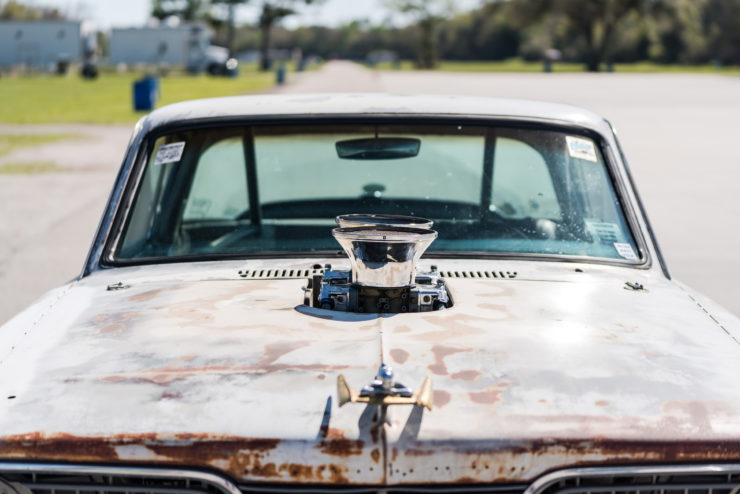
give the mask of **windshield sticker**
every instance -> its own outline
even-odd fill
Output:
[[[612,244],[623,240],[619,226],[617,224],[609,222],[603,222],[591,219],[585,219],[586,230],[594,239],[602,244]]]
[[[179,162],[182,156],[186,142],[178,142],[160,146],[157,152],[154,163],[156,165],[164,164],[168,163]]]
[[[630,260],[636,260],[638,259],[631,245],[627,243],[622,243],[616,242],[613,244],[616,249],[619,255],[624,258]]]
[[[566,141],[568,149],[569,155],[574,158],[585,160],[593,162],[598,162],[593,141],[587,139],[569,136],[566,136]]]

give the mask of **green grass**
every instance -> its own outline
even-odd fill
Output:
[[[640,62],[629,64],[615,64],[614,68],[615,72],[634,73],[700,73],[723,74],[735,74],[740,73],[740,69],[736,66],[715,66],[710,64],[700,65],[663,65],[646,62]]]
[[[7,174],[19,174],[26,175],[46,173],[58,171],[62,170],[59,166],[52,162],[42,161],[37,162],[30,162],[8,163],[0,165],[0,175]]]
[[[26,147],[30,147],[76,137],[74,134],[0,134],[0,156],[4,156],[14,151],[19,148]]]
[[[132,73],[122,74],[102,72],[97,80],[85,80],[75,74],[62,77],[47,75],[9,76],[0,78],[0,122],[7,123],[129,123],[136,120],[145,113],[134,112],[132,106],[132,83],[142,75]],[[192,76],[181,73],[173,73],[160,79],[160,99],[157,106],[190,99],[243,94],[262,90],[273,85],[275,75],[271,72],[259,73],[254,66],[242,67],[240,76],[235,78],[213,77],[204,75]]]
[[[510,59],[501,61],[441,61],[435,70],[455,72],[490,72],[513,73],[537,73],[543,71],[543,63],[538,61],[533,62],[520,59]],[[614,71],[620,73],[716,73],[733,74],[738,73],[738,68],[733,66],[725,67],[716,67],[712,65],[664,65],[647,62],[628,64],[614,64]],[[580,63],[560,62],[554,62],[552,68],[553,72],[584,72],[584,64]],[[375,67],[381,70],[398,70],[399,67],[395,67],[389,62],[382,62]],[[412,61],[404,60],[400,65],[400,70],[414,70],[415,66]]]

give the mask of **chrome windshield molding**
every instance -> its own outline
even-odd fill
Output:
[[[611,130],[617,152],[622,163],[627,180],[634,196],[639,213],[643,220],[647,236],[650,240],[660,267],[665,277],[670,280],[671,276],[669,270],[648,215],[644,206],[643,201],[632,174],[631,169],[625,155],[618,135],[616,129],[609,120],[605,120]]]
[[[104,212],[98,224],[92,245],[89,250],[81,273],[78,278],[82,278],[99,269],[101,257],[108,238],[109,238],[114,219],[118,213],[120,202],[138,154],[137,152],[148,130],[148,121],[146,116],[139,119],[135,126],[128,143],[127,149],[105,206]]]
[[[226,494],[243,494],[236,485],[225,478],[215,474],[196,470],[150,467],[116,466],[83,465],[0,462],[0,479],[4,474],[13,473],[45,473],[83,475],[112,475],[130,477],[143,477],[156,479],[161,478],[175,478],[199,481],[210,484]]]
[[[668,475],[715,474],[740,473],[740,464],[736,463],[729,464],[697,464],[675,465],[607,467],[588,467],[558,470],[544,475],[538,478],[529,485],[523,494],[540,494],[550,487],[559,482],[571,479],[624,476]]]

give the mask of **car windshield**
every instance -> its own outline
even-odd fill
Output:
[[[154,258],[179,258],[314,253],[336,254],[340,248],[330,233],[337,215],[356,213],[409,215],[432,219],[439,234],[426,256],[483,253],[504,253],[592,257],[638,262],[638,250],[627,226],[598,143],[585,134],[548,129],[454,125],[332,124],[308,125],[266,125],[182,130],[150,139],[142,176],[111,260],[132,262]]]

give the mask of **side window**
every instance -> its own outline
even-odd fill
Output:
[[[183,220],[218,219],[234,219],[248,209],[248,193],[244,152],[241,138],[235,137],[222,140],[209,147],[199,158],[191,187],[187,199],[183,215]]]
[[[561,211],[553,185],[552,178],[546,163],[541,154],[532,147],[525,143],[514,139],[498,137],[496,141],[493,170],[492,206],[489,208],[505,217],[518,219],[530,217],[534,218],[561,219]]]

